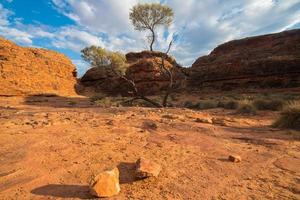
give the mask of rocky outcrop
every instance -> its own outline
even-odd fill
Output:
[[[115,95],[125,93],[127,90],[128,86],[122,79],[117,76],[110,70],[103,68],[99,67],[95,67],[90,69],[83,75],[84,76],[80,79],[81,87],[79,86],[77,91],[81,94],[88,96],[92,96],[96,93],[103,93]]]
[[[161,69],[162,56],[165,54],[161,52],[144,51],[137,53],[130,53],[125,56],[129,65],[128,69],[126,72],[126,76],[135,81],[138,89],[141,93],[147,95],[152,94],[156,94],[167,89],[169,84],[169,79],[166,75]],[[175,87],[183,87],[183,83],[185,76],[182,71],[182,67],[176,62],[174,58],[170,56],[166,56],[165,62],[165,67],[169,69],[173,73],[175,83]]]
[[[191,68],[187,70],[189,75],[187,87],[196,89],[207,88],[227,90],[232,90],[238,88],[267,88],[278,87],[282,88],[289,87],[296,87],[300,86],[300,29],[274,34],[272,34],[247,38],[244,39],[231,41],[221,45],[212,51],[210,55],[201,57],[193,64]]]
[[[0,95],[29,95],[51,93],[64,96],[65,95],[75,95],[76,73],[75,67],[67,57],[59,53],[53,51],[42,49],[21,47],[5,39],[0,37]]]
[[[143,51],[136,53],[129,53],[126,55],[127,65],[126,75],[129,79],[134,80],[138,90],[141,94],[156,94],[164,90],[168,87],[169,81],[168,77],[160,70],[161,57],[165,54],[160,52]],[[85,88],[85,92],[88,88],[90,91],[94,89],[94,92],[102,92],[110,94],[119,94],[126,95],[131,88],[126,82],[118,77],[109,70],[103,69],[105,68],[92,68],[86,72],[86,73],[81,79],[81,83]],[[176,63],[175,59],[169,56],[167,56],[165,60],[165,66],[170,69],[174,75],[175,84],[177,87],[181,87],[185,77],[182,71],[182,67]]]

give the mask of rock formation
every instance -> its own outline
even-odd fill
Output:
[[[238,88],[267,88],[278,87],[282,88],[287,87],[295,87],[300,86],[300,29],[279,33],[253,37],[228,42],[219,46],[212,51],[210,55],[201,57],[193,64],[191,68],[187,70],[189,75],[187,86],[194,89],[207,88],[227,90],[232,90]]]
[[[21,47],[5,39],[0,37],[0,95],[27,95],[51,93],[59,95],[76,95],[74,87],[76,83],[76,71],[75,67],[67,57],[59,53],[53,51],[42,49]]]
[[[132,53],[128,53],[126,57],[128,68],[125,75],[135,82],[138,89],[141,94],[156,94],[163,90],[167,89],[169,82],[168,78],[163,74],[160,69],[161,57],[164,53],[158,52],[142,51],[144,52]],[[126,95],[130,87],[126,82],[119,78],[110,71],[108,71],[102,68],[93,68],[88,70],[85,75],[81,79],[82,85],[96,92],[102,92],[110,94],[120,94]],[[182,71],[182,67],[176,63],[175,59],[169,56],[166,57],[165,64],[166,67],[172,70],[177,87],[181,86],[182,83],[185,77]]]

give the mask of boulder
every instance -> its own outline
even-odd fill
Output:
[[[54,51],[44,49],[23,47],[17,45],[10,41],[0,37],[0,95],[24,95],[47,94],[55,94],[63,96],[76,95],[75,86],[77,81],[76,76],[76,69],[70,60],[70,59],[63,55]]]
[[[95,177],[92,178],[90,182],[90,192],[93,196],[100,197],[111,197],[116,195],[120,192],[119,177],[119,172],[118,168],[115,168],[110,171],[105,171],[101,173]]]
[[[137,178],[142,179],[149,177],[158,177],[159,174],[161,170],[161,166],[155,162],[144,158],[139,158],[136,163],[136,174]]]
[[[201,88],[228,90],[232,90],[240,88],[279,88],[296,87],[300,86],[300,29],[273,34],[252,37],[228,42],[217,47],[209,55],[198,58],[193,64],[191,68],[187,69],[188,76],[187,87],[191,89],[203,89]]]

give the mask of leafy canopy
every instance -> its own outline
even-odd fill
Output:
[[[98,67],[111,68],[118,71],[118,72],[125,73],[126,68],[125,61],[126,63],[126,59],[125,57],[122,53],[118,52],[113,52],[105,49],[101,47],[96,46],[92,45],[94,46],[87,47],[80,51],[82,52],[81,57],[86,61],[90,63],[92,67]]]
[[[131,9],[130,18],[130,19],[136,30],[142,31],[145,30],[154,30],[156,26],[162,25],[166,26],[170,26],[173,20],[173,16],[174,16],[173,10],[169,7],[158,3],[154,3],[150,4],[146,3],[147,4],[138,4]]]

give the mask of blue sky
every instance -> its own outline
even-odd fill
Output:
[[[81,75],[90,67],[80,57],[80,49],[90,45],[98,45],[114,51],[120,51],[124,53],[131,51],[138,51],[149,48],[146,37],[149,33],[135,31],[130,22],[128,16],[129,11],[136,3],[151,2],[160,2],[173,8],[175,15],[174,23],[167,29],[162,27],[157,30],[158,41],[155,46],[156,50],[164,50],[171,38],[175,35],[177,39],[170,53],[175,56],[178,62],[189,67],[199,56],[207,54],[216,46],[227,41],[255,35],[284,31],[289,29],[300,28],[300,0],[183,0],[84,0],[0,0],[0,35],[24,46],[42,47],[55,50],[63,53],[70,57]]]

